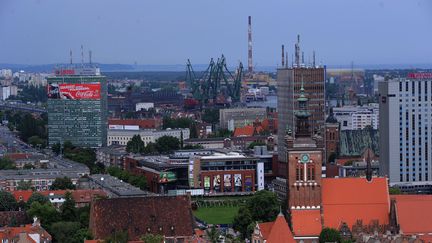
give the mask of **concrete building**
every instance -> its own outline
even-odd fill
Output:
[[[107,174],[94,174],[89,177],[89,185],[90,189],[101,189],[107,193],[109,198],[115,198],[140,197],[144,196],[155,195],[147,191],[144,191],[121,180],[115,177],[111,176]]]
[[[220,127],[224,129],[228,129],[233,132],[235,128],[253,124],[257,119],[261,121],[267,117],[267,113],[266,108],[232,108],[228,109],[219,109],[220,117]]]
[[[278,117],[278,157],[281,162],[287,162],[286,151],[284,144],[284,140],[287,130],[290,129],[295,136],[295,125],[296,119],[294,114],[296,110],[298,110],[297,98],[299,98],[300,92],[300,88],[303,84],[306,94],[309,99],[308,109],[311,114],[310,120],[311,134],[319,132],[323,135],[324,130],[325,116],[325,75],[326,71],[325,67],[315,66],[307,66],[304,64],[299,65],[294,65],[291,67],[286,66],[278,69],[277,71]]]
[[[134,135],[140,135],[145,145],[151,142],[155,143],[157,139],[163,136],[170,136],[178,138],[180,140],[183,136],[183,140],[190,139],[190,130],[187,128],[183,129],[177,129],[155,130],[151,130],[145,129],[147,130],[133,129],[108,129],[108,146],[113,145],[127,145],[127,142],[131,140]]]
[[[48,138],[49,146],[67,141],[72,142],[75,146],[90,147],[99,147],[106,146],[107,126],[107,83],[105,77],[100,75],[100,70],[97,68],[76,68],[74,69],[62,69],[56,70],[55,76],[48,78]]]
[[[341,125],[341,130],[352,130],[363,129],[368,126],[370,126],[374,129],[378,129],[379,125],[379,104],[375,103],[372,103],[366,106],[351,106],[337,107],[333,108],[334,115],[335,117]]]
[[[0,93],[1,97],[0,97],[3,101],[7,99],[11,96],[11,90],[10,86],[3,86],[2,88],[1,86],[1,91]]]
[[[390,185],[398,185],[402,186],[411,184],[419,190],[423,190],[425,185],[432,185],[432,177],[430,173],[432,169],[432,152],[431,148],[432,140],[430,133],[432,130],[432,73],[412,73],[406,78],[402,78],[385,81],[379,83],[379,111],[380,123],[379,127],[380,137],[380,174],[390,177]]]
[[[116,167],[123,168],[124,158],[128,153],[126,151],[126,147],[121,145],[111,145],[111,146],[99,148],[96,152],[96,162],[102,164],[106,167],[110,167],[111,166]]]

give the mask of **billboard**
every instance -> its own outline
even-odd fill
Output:
[[[409,78],[416,79],[431,79],[432,77],[432,73],[408,73],[407,77]]]
[[[225,174],[224,177],[224,192],[231,192],[232,190],[231,174]]]
[[[242,191],[242,175],[240,174],[236,174],[234,175],[234,179],[235,191],[237,192]]]
[[[162,183],[166,183],[171,182],[176,180],[176,174],[172,172],[168,171],[170,172],[161,172],[159,178],[159,182]]]
[[[257,190],[263,190],[264,188],[264,163],[262,162],[258,162],[257,165],[257,178],[258,186]]]
[[[252,191],[253,186],[252,183],[252,176],[250,175],[246,175],[245,178],[245,191]]]
[[[209,176],[205,176],[204,179],[204,188],[207,192],[210,188],[210,178]]]
[[[213,177],[213,187],[214,191],[215,191],[219,192],[221,188],[221,179],[220,175],[217,175]]]
[[[84,84],[63,84],[49,83],[48,88],[47,95],[48,93],[48,98],[53,99],[67,99],[71,100],[92,99],[101,99],[101,87],[100,83]]]

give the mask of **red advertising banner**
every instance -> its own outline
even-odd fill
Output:
[[[432,73],[408,73],[407,77],[409,78],[416,79],[432,79]]]
[[[101,99],[101,90],[100,83],[95,84],[48,84],[48,98],[55,99],[70,99],[74,100],[85,99]]]

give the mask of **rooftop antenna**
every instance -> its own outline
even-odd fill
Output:
[[[313,50],[313,67],[316,67],[316,61],[315,50]]]
[[[89,50],[89,63],[92,64],[92,52],[93,51]]]
[[[300,43],[300,35],[297,35],[297,43],[295,45],[295,63],[298,68],[300,65],[300,45],[299,47]]]
[[[70,62],[71,66],[73,62],[72,59],[73,61],[72,56],[72,49],[70,49]]]
[[[284,55],[285,53],[284,49],[284,45],[282,45],[282,54],[281,52],[282,56],[281,55],[282,63],[282,68],[285,67],[285,59]]]
[[[248,16],[248,70],[249,74],[252,74],[253,70],[252,55],[252,35],[251,20],[251,16]]]
[[[84,58],[83,45],[81,45],[81,55],[82,61],[81,59],[82,63],[82,67],[84,64]]]

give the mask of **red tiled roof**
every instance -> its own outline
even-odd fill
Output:
[[[31,190],[20,190],[16,191],[11,191],[12,195],[14,196],[17,201],[23,200],[21,201],[27,202],[29,198],[30,198],[33,193],[33,191]]]
[[[234,135],[234,137],[243,136],[253,136],[254,134],[255,129],[254,128],[252,125],[247,125],[247,126],[235,128]]]
[[[109,236],[117,229],[122,229],[128,231],[129,240],[136,240],[143,234],[148,233],[165,235],[166,237],[175,236],[192,237],[194,233],[194,223],[189,196],[152,196],[150,197],[141,197],[100,199],[93,201],[91,205],[90,220],[89,228],[95,238],[103,239]]]
[[[259,223],[258,226],[262,235],[264,239],[268,239],[271,229],[274,223],[275,222],[266,222],[264,223]]]
[[[56,195],[63,196],[67,193],[66,192],[70,191],[75,202],[78,203],[90,203],[92,199],[96,196],[106,197],[108,195],[103,190],[97,189],[93,189],[95,190],[54,190],[42,191],[36,192],[46,196],[50,196],[51,194]],[[33,191],[29,190],[25,191],[13,191],[11,192],[17,201],[22,200],[26,203],[33,193]]]
[[[396,200],[396,206],[397,218],[402,234],[406,235],[421,234],[427,235],[432,232],[432,195],[392,195],[391,198]]]
[[[373,220],[378,220],[380,224],[388,224],[389,220],[389,199],[387,178],[374,178],[369,182],[364,178],[322,178],[322,196],[323,218],[323,226],[338,229],[344,221],[350,228],[355,224],[357,220],[362,220],[364,224],[368,224]]]
[[[318,236],[322,229],[321,217],[320,210],[318,209],[309,210],[309,209],[304,210],[300,209],[301,210],[291,209],[291,216],[293,231],[295,236]]]
[[[258,227],[263,237],[263,239],[265,239],[267,243],[295,243],[291,230],[288,225],[286,221],[284,216],[281,214],[279,214],[274,222],[270,222],[260,223],[259,222]]]
[[[284,216],[281,214],[279,214],[276,219],[272,226],[268,237],[266,242],[269,243],[294,243],[297,241],[295,241],[290,228],[289,227],[286,221]]]

